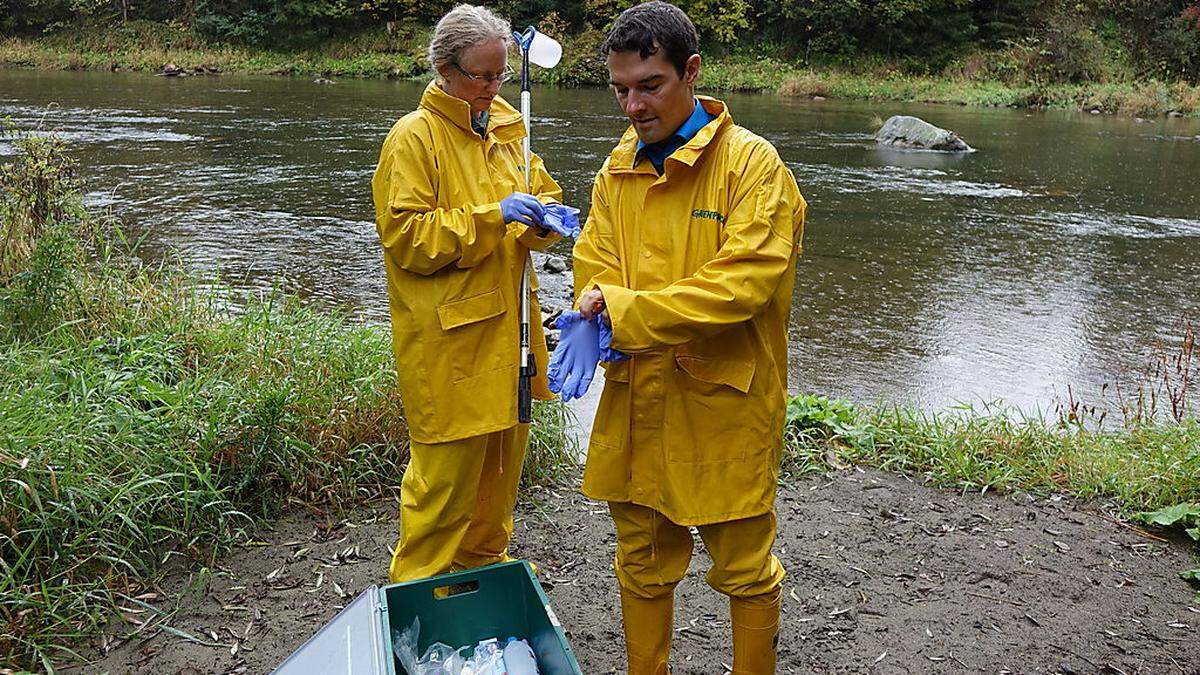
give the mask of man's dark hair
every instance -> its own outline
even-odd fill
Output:
[[[658,0],[654,0],[628,9],[619,15],[601,47],[601,53],[606,57],[612,52],[638,52],[643,59],[663,49],[665,59],[672,63],[680,76],[684,76],[686,61],[699,51],[699,38],[693,23],[683,11],[674,5]]]

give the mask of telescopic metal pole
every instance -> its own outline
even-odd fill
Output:
[[[518,422],[523,423],[530,423],[532,419],[532,379],[536,372],[536,366],[530,346],[531,325],[530,318],[531,275],[529,254],[527,252],[522,267],[519,304],[520,318],[520,342],[518,396]],[[521,92],[521,110],[526,132],[523,143],[525,191],[532,194],[530,169],[531,157],[530,134],[530,111],[531,97],[529,77],[529,52],[528,45],[522,43]]]

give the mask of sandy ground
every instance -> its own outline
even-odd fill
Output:
[[[807,480],[779,491],[780,534],[776,550],[788,570],[778,664],[780,673],[1200,673],[1200,601],[1176,572],[1194,563],[1194,547],[1182,540],[1160,541],[1110,520],[1099,508],[1059,498],[966,494],[925,487],[901,475],[851,469]],[[302,514],[284,519],[224,560],[216,570],[176,577],[145,598],[156,610],[135,606],[96,644],[95,662],[77,669],[92,673],[267,673],[368,585],[383,582],[396,528],[393,504],[375,504],[334,523]],[[611,564],[615,536],[604,506],[568,488],[544,492],[520,505],[513,552],[539,564],[544,585],[586,674],[624,672],[619,604]],[[699,539],[692,571],[677,591],[673,668],[676,674],[722,674],[731,660],[727,602],[702,582],[708,560]]]

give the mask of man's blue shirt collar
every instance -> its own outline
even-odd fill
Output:
[[[689,141],[705,126],[716,117],[705,110],[697,98],[692,114],[670,137],[662,141],[648,145],[639,140],[636,147],[638,158],[645,157],[661,172],[665,159]]]

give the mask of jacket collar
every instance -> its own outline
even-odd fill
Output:
[[[680,162],[689,166],[694,166],[714,138],[733,122],[725,103],[716,99],[704,96],[695,97],[706,111],[715,116],[713,120],[698,131],[693,137],[670,156],[669,160]],[[637,164],[638,138],[632,124],[625,132],[610,155],[609,168],[610,173],[640,173],[657,174],[649,163]]]
[[[435,81],[430,81],[420,99],[420,106],[442,116],[473,138],[480,138],[471,125],[470,107],[467,102],[445,92]],[[502,98],[498,96],[492,102],[488,111],[488,136],[499,142],[505,143],[522,139],[526,134],[521,114]]]

